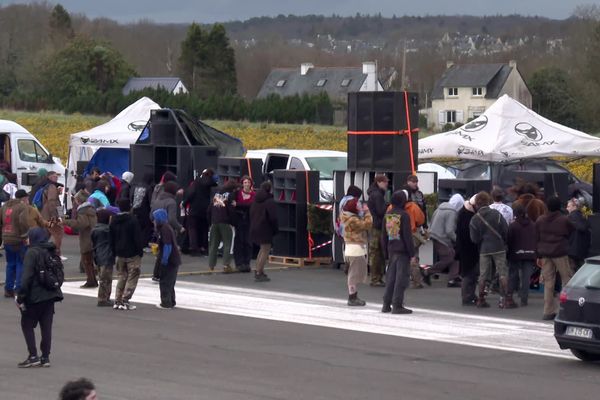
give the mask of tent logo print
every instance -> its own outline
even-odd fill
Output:
[[[474,132],[478,131],[482,129],[487,125],[488,121],[488,120],[487,116],[483,115],[478,118],[474,120],[463,126],[462,125],[462,130],[466,131],[467,132]]]
[[[90,139],[87,137],[81,137],[81,142],[84,144],[88,143]]]
[[[141,120],[137,120],[139,121],[135,121],[131,122],[128,126],[128,129],[132,131],[141,131],[146,126],[147,122],[148,121]]]
[[[525,122],[522,122],[515,125],[515,132],[520,135],[530,140],[537,142],[541,141],[543,138],[542,134],[537,128],[530,124]]]

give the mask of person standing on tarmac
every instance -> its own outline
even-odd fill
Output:
[[[181,264],[181,256],[176,241],[176,235],[169,223],[166,210],[162,209],[158,209],[153,212],[153,217],[158,235],[158,243],[159,249],[156,262],[161,267],[160,292],[161,301],[156,308],[165,309],[170,309],[174,308],[176,304],[175,295],[175,285],[179,268]]]
[[[385,272],[385,267],[383,255],[383,250],[381,246],[381,232],[384,216],[386,212],[386,205],[385,196],[389,183],[389,179],[384,175],[376,175],[373,183],[367,191],[368,197],[368,207],[373,219],[373,223],[370,234],[369,253],[369,263],[371,275],[371,286],[383,287],[386,283],[382,280]]]

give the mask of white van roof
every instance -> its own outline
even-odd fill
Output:
[[[23,127],[17,123],[13,121],[7,120],[0,120],[0,132],[3,133],[31,133],[28,131]]]
[[[268,154],[283,154],[288,155],[294,157],[310,157],[348,157],[346,152],[327,150],[309,150],[287,149],[261,149],[259,150],[247,150],[247,156],[253,156],[255,157],[260,155],[264,157]]]

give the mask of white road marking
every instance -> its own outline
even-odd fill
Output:
[[[178,282],[176,288],[177,308],[271,320],[418,339],[536,355],[573,359],[570,353],[560,349],[553,336],[553,327],[551,323],[534,322],[440,311],[413,307],[414,315],[393,315],[380,313],[381,304],[369,304],[365,307],[348,307],[345,300],[278,292],[187,282]],[[158,286],[149,279],[140,279],[132,303],[157,304],[160,298]],[[98,291],[79,288],[80,282],[64,282],[62,290],[67,294],[96,297]]]

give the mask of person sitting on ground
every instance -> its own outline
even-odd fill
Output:
[[[264,272],[264,269],[269,257],[272,244],[273,238],[278,232],[278,222],[276,205],[272,193],[272,186],[270,181],[266,181],[261,184],[255,196],[255,200],[250,208],[250,228],[249,235],[253,243],[261,247],[256,259],[255,276],[255,282],[266,282],[271,280]]]
[[[153,212],[153,217],[158,237],[158,242],[159,250],[157,256],[156,263],[161,267],[160,280],[160,296],[161,300],[157,307],[164,309],[170,309],[174,308],[176,304],[175,293],[175,285],[179,268],[181,264],[181,256],[176,241],[176,236],[172,228],[168,222],[168,216],[166,210],[162,209],[158,209]]]
[[[366,256],[367,256],[368,233],[372,229],[373,219],[367,206],[359,202],[357,198],[352,198],[346,202],[342,210],[341,217],[341,222],[343,225],[343,233],[345,246],[344,253],[345,262],[348,266],[348,270],[347,283],[349,296],[348,301],[348,306],[363,306],[367,303],[358,297],[358,284],[366,282],[368,271]]]
[[[382,232],[382,245],[384,252],[385,258],[389,260],[386,277],[386,283],[385,292],[383,300],[382,312],[387,313],[391,311],[394,314],[409,314],[413,311],[405,307],[404,295],[406,289],[409,285],[410,277],[410,262],[416,262],[409,215],[405,210],[406,196],[403,191],[397,191],[393,193],[391,200],[392,209],[386,212],[383,223]]]
[[[573,268],[576,271],[583,265],[588,255],[591,244],[591,226],[589,221],[582,211],[583,207],[583,200],[578,198],[571,198],[567,204],[568,218],[576,229],[571,234],[569,241],[569,250],[568,254]]]
[[[496,210],[504,217],[508,225],[512,223],[514,218],[513,215],[513,209],[509,206],[504,203],[504,193],[502,189],[498,188],[494,188],[491,193],[491,195],[493,202],[489,207]]]
[[[536,230],[535,225],[527,215],[523,206],[517,204],[513,210],[515,218],[508,228],[507,241],[507,258],[509,262],[509,288],[506,301],[505,308],[517,308],[512,297],[513,291],[518,291],[520,299],[521,306],[528,306],[528,299],[530,280],[535,268],[536,254]]]
[[[61,390],[59,396],[59,400],[97,400],[97,396],[96,389],[93,383],[89,380],[85,378],[81,378],[74,381],[70,381],[65,384]]]
[[[459,269],[459,265],[455,255],[456,231],[458,211],[463,207],[464,201],[463,197],[459,194],[454,194],[448,202],[444,202],[437,208],[432,217],[429,231],[434,247],[434,251],[438,255],[439,259],[432,267],[424,271],[424,281],[427,285],[431,285],[431,275],[440,273],[448,269],[448,280],[447,287],[460,287]]]
[[[115,256],[112,249],[110,239],[110,232],[109,228],[110,220],[114,213],[106,209],[101,209],[97,211],[97,224],[92,230],[91,237],[93,248],[93,258],[95,263],[99,270],[98,277],[99,277],[98,296],[97,307],[107,307],[115,305],[110,299],[112,289],[113,271],[115,263]]]

